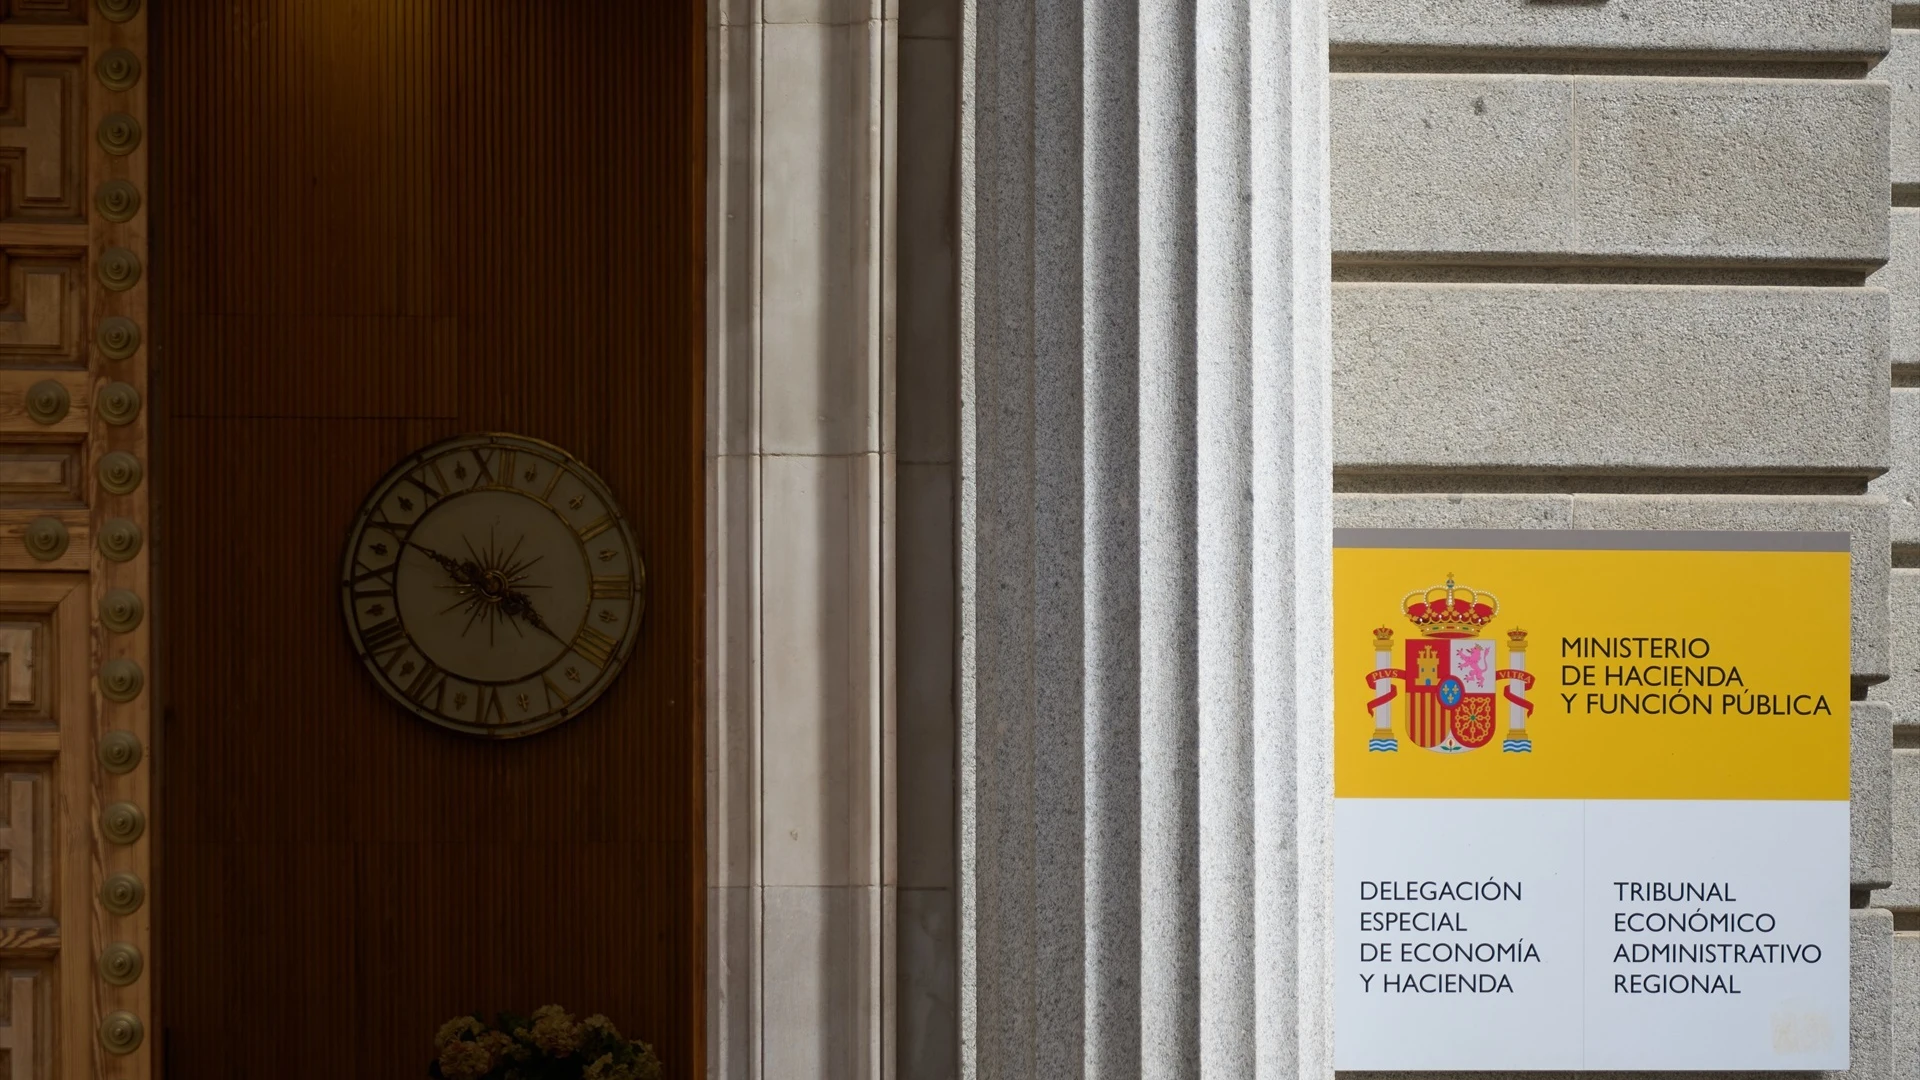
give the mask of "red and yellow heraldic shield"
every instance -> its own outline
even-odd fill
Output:
[[[1472,750],[1488,744],[1495,731],[1494,644],[1482,639],[1415,638],[1406,642],[1406,665],[1408,697],[1408,730],[1411,741],[1424,748],[1442,750]]]

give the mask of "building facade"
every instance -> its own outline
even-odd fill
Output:
[[[418,1075],[448,1017],[561,1003],[652,1042],[672,1075],[726,1078],[1326,1077],[1332,1073],[1331,529],[1843,530],[1851,537],[1851,1078],[1920,1077],[1920,5],[1882,0],[1200,0],[1186,4],[1034,0],[392,0],[0,0],[0,864],[0,1065],[16,1078]],[[536,501],[618,573],[592,572],[551,669],[523,683],[449,671],[406,627],[396,539],[425,543],[395,516],[479,490]],[[463,598],[543,630],[511,564],[421,551]],[[423,449],[514,436],[525,457],[472,455],[437,473]],[[567,688],[585,662],[598,698]]]
[[[760,591],[720,609],[708,747],[725,779],[713,789],[712,1067],[721,1075],[1322,1076],[1329,1053],[1324,671],[1327,526],[1849,531],[1853,540],[1852,1070],[1860,1078],[1920,1071],[1920,948],[1909,880],[1920,871],[1908,684],[1915,676],[1910,406],[1912,120],[1918,8],[1848,0],[1804,5],[1364,1],[1162,5],[767,2],[713,12],[710,383],[753,400],[739,441],[712,447],[717,574]],[[826,536],[820,560],[864,585],[827,617],[848,695],[826,716],[788,707],[820,669],[783,648],[823,619],[782,592],[794,532]],[[771,765],[844,715],[848,738],[827,798]]]

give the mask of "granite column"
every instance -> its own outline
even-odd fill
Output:
[[[961,452],[960,531],[960,1032],[963,1075],[976,1077],[1330,1077],[1329,469],[1326,40],[1320,2],[1093,3],[1088,0],[969,0],[962,21],[960,198]]]

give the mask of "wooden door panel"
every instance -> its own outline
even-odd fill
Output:
[[[87,21],[89,5],[86,0],[0,0],[0,23],[22,27],[51,24],[83,24]]]
[[[20,957],[0,962],[0,1018],[0,1068],[7,1080],[27,1080],[56,1074],[54,1032],[56,1028],[55,975],[50,962]]]
[[[151,937],[149,628],[132,614],[149,604],[145,348],[138,341],[145,327],[145,18],[135,0],[6,0],[0,3],[0,1080],[143,1078],[151,1076]]]
[[[103,932],[112,932],[91,901],[98,879],[94,862],[92,819],[103,808],[96,784],[94,704],[90,692],[92,615],[86,574],[15,572],[0,575],[0,1078],[92,1077],[99,1074],[91,1032],[96,1006],[92,967]],[[146,956],[137,933],[114,935],[119,947]]]
[[[0,363],[19,368],[86,368],[86,354],[84,350],[85,300],[84,259],[78,250],[22,244],[0,248],[0,343]]]
[[[85,142],[83,135],[84,57],[67,50],[45,50],[26,45],[0,45],[0,222],[83,222]]]
[[[0,509],[80,509],[86,506],[85,442],[82,436],[66,441],[51,441],[19,435],[12,437],[0,436]]]

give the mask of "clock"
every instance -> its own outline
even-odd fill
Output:
[[[646,571],[629,527],[604,482],[584,464],[551,444],[515,435],[477,433],[428,446],[395,466],[368,495],[348,537],[339,584],[351,644],[381,689],[417,716],[456,731],[490,737],[522,736],[549,728],[581,713],[610,686],[629,657],[644,608]]]

